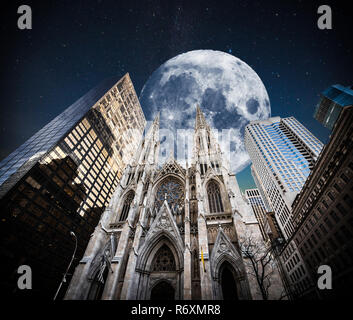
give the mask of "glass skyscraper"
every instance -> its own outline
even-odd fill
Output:
[[[321,99],[316,107],[314,114],[314,118],[324,125],[328,129],[332,130],[335,123],[338,117],[341,112],[343,107],[353,105],[353,86],[349,87],[345,87],[341,85],[337,84],[326,89],[321,95]]]
[[[268,209],[275,212],[276,216],[285,236],[289,236],[293,230],[294,226],[290,218],[291,206],[295,196],[299,193],[315,162],[319,155],[323,145],[315,136],[293,117],[281,119],[280,117],[274,117],[269,119],[260,121],[253,121],[246,127],[245,134],[245,145],[248,153],[253,163],[252,172],[254,179]]]
[[[33,269],[33,288],[30,295],[36,297],[52,298],[70,261],[74,246],[74,242],[70,235],[70,231],[74,231],[79,242],[74,266],[83,254],[89,239],[94,230],[118,183],[125,167],[136,151],[146,123],[142,110],[129,75],[127,74],[122,78],[109,78],[79,99],[0,163],[0,193],[1,215],[0,250],[2,274],[13,274],[13,278],[1,279],[1,285],[16,294],[24,294],[17,289],[17,268],[25,263]]]

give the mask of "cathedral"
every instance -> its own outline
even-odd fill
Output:
[[[90,240],[83,257],[75,271],[64,299],[93,300],[97,299],[112,300],[151,300],[160,299],[181,300],[200,299],[204,300],[221,299],[241,300],[260,299],[256,282],[248,276],[251,272],[239,247],[239,237],[250,231],[260,236],[258,224],[249,205],[241,194],[235,175],[230,172],[228,163],[223,159],[221,150],[201,110],[197,107],[193,145],[193,155],[190,165],[186,161],[186,167],[181,166],[172,156],[162,166],[158,165],[159,145],[159,117],[158,115],[142,140],[134,159],[126,168],[118,185]]]

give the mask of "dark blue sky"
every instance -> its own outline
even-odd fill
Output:
[[[313,119],[312,115],[319,98],[319,93],[332,84],[352,85],[353,66],[351,33],[353,25],[348,4],[336,1],[178,1],[106,1],[72,0],[48,1],[1,1],[1,13],[2,53],[1,57],[0,160],[6,156],[73,102],[105,78],[129,72],[138,95],[151,73],[167,60],[181,53],[197,49],[212,49],[231,53],[251,66],[258,74],[266,86],[270,99],[273,116],[294,116],[324,142],[328,139],[328,131]],[[17,9],[20,4],[31,5],[33,12],[33,30],[17,30]],[[322,4],[330,4],[333,14],[333,30],[319,30],[317,26],[317,8]],[[241,187],[251,186],[248,169],[239,176]],[[143,110],[148,118],[150,110]]]

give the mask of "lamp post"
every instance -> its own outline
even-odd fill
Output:
[[[70,231],[70,235],[74,237],[75,241],[75,248],[70,262],[67,268],[65,273],[64,274],[61,282],[58,288],[53,300],[56,300],[58,294],[61,288],[63,283],[66,282],[66,277],[73,261],[74,259],[77,247],[77,238],[74,232],[72,231]]]

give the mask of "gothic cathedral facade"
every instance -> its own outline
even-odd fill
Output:
[[[149,130],[141,142],[138,154],[125,170],[120,182],[98,224],[92,235],[84,256],[75,271],[64,299],[174,299],[178,300],[201,299],[254,299],[256,295],[256,283],[249,280],[247,267],[239,249],[238,237],[250,228],[260,233],[258,226],[251,213],[251,209],[242,196],[235,175],[230,172],[227,164],[224,160],[219,146],[199,107],[197,107],[192,162],[184,168],[172,157],[160,168],[158,164],[159,144],[159,115],[154,121]]]

